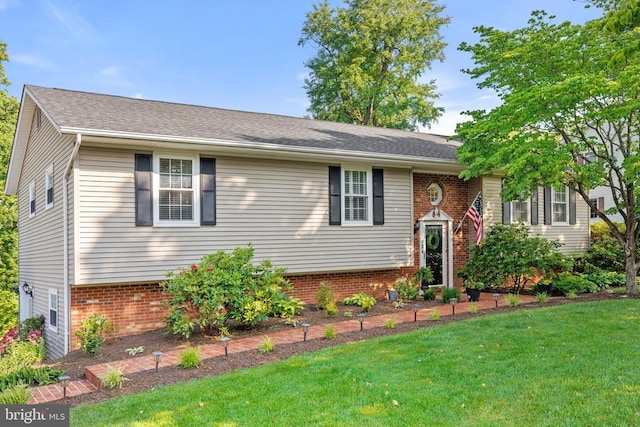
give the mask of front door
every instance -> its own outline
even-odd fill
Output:
[[[425,266],[430,268],[434,278],[433,284],[444,284],[443,276],[443,239],[443,224],[425,224],[424,231],[424,258]]]

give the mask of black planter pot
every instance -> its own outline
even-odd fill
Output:
[[[545,293],[549,296],[551,296],[553,291],[553,284],[538,284],[536,285],[538,293]]]
[[[466,293],[469,301],[474,302],[475,302],[479,301],[481,292],[479,289],[476,289],[466,288]]]

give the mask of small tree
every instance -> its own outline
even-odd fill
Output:
[[[290,317],[297,313],[303,306],[302,302],[285,294],[283,288],[291,288],[284,276],[286,269],[273,267],[269,260],[264,260],[259,264],[255,265],[251,263],[254,253],[253,246],[234,248],[231,254],[221,251],[202,257],[200,263],[180,270],[178,273],[168,272],[169,279],[160,284],[164,293],[172,297],[165,302],[169,308],[169,315],[165,320],[170,331],[188,338],[197,327],[210,331],[216,329],[222,333],[226,331],[226,324],[230,319],[243,324],[254,326],[265,320],[271,315]]]
[[[569,266],[568,259],[557,250],[561,243],[536,236],[530,236],[528,227],[521,223],[508,225],[498,224],[493,225],[485,237],[481,246],[472,247],[470,258],[458,274],[466,280],[474,280],[483,283],[488,286],[510,288],[510,292],[517,293],[523,290],[527,285],[531,284],[536,275],[548,277],[561,271]]]

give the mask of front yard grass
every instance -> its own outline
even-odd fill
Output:
[[[331,348],[279,362],[206,379],[159,388],[93,405],[71,408],[71,425],[114,426],[177,426],[206,425],[212,426],[287,425],[341,426],[360,425],[390,426],[431,425],[517,426],[522,425],[548,426],[635,425],[640,424],[640,366],[637,362],[640,346],[636,331],[640,320],[640,299],[616,299],[602,302],[573,304],[485,316],[397,335]]]

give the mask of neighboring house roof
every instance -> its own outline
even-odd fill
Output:
[[[223,146],[233,145],[237,148],[258,148],[322,154],[337,154],[411,161],[427,164],[449,164],[449,168],[458,163],[456,151],[460,144],[456,141],[448,141],[446,136],[301,118],[140,99],[26,85],[24,89],[19,121],[15,139],[7,184],[7,190],[17,189],[17,184],[10,176],[16,177],[21,161],[28,137],[29,122],[36,105],[40,108],[60,133],[104,137],[173,142],[185,142]],[[450,171],[456,174],[461,168],[454,168]]]

